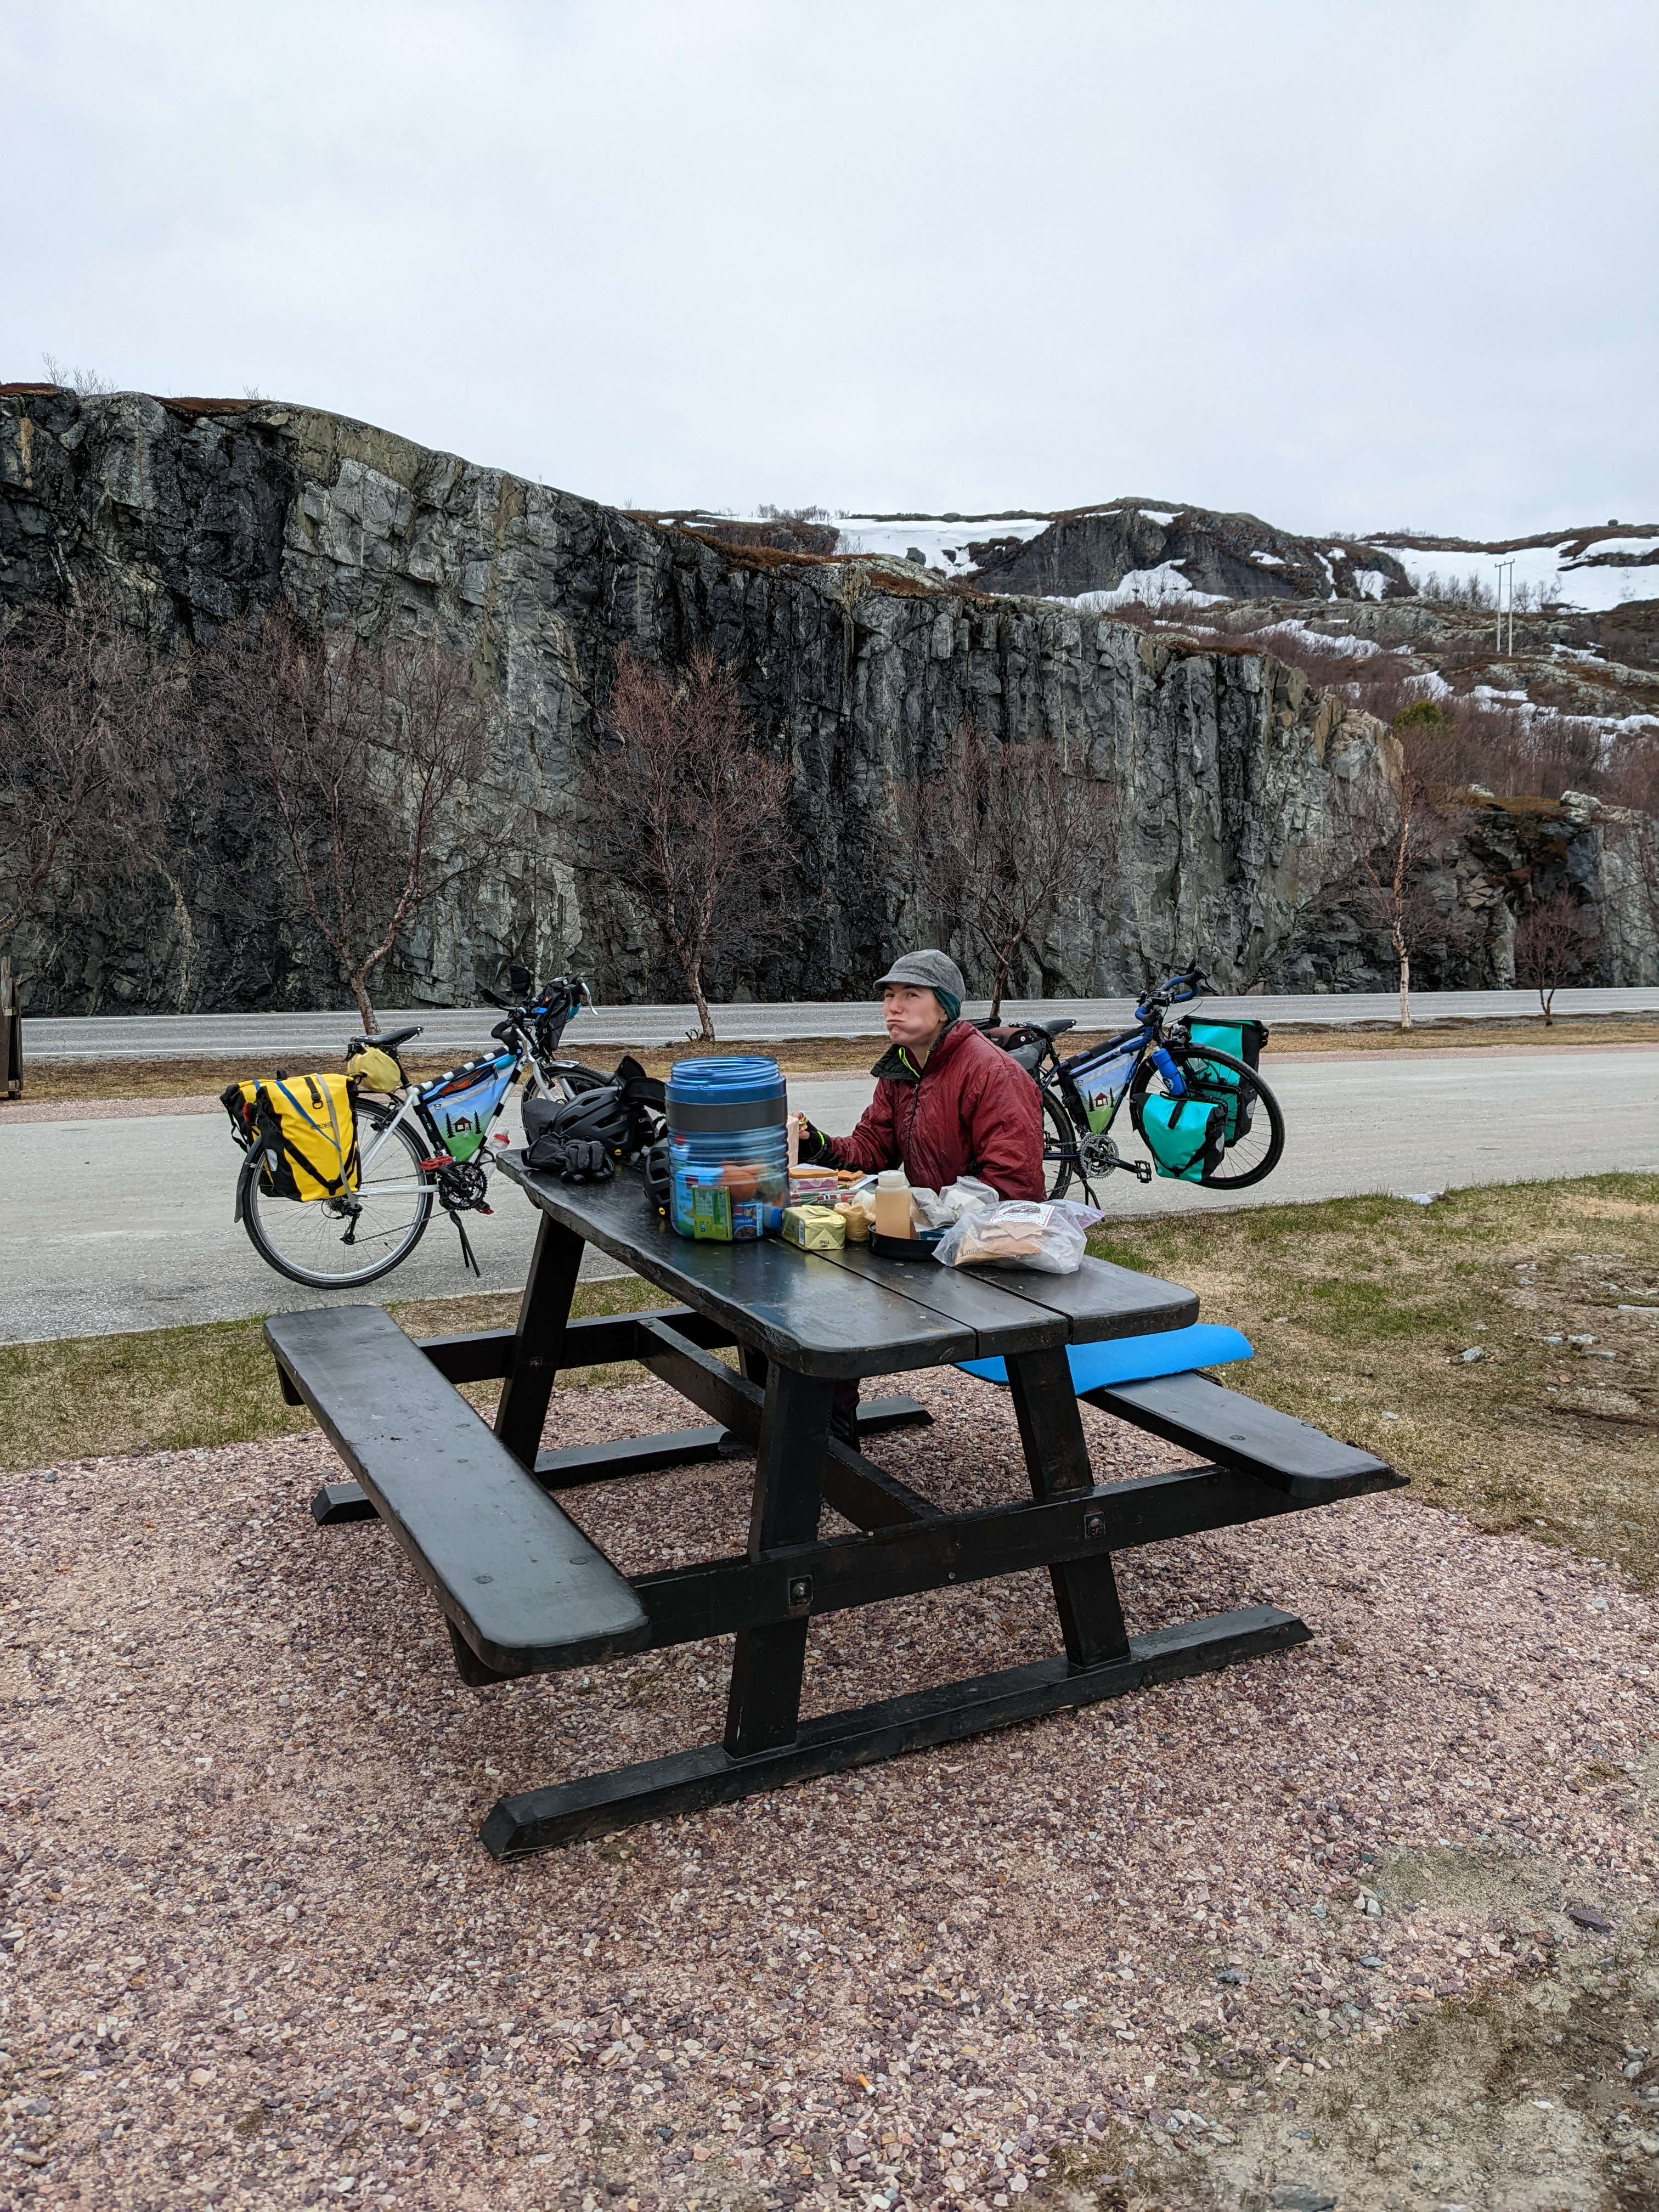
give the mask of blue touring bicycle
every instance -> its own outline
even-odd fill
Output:
[[[557,1100],[612,1080],[586,1064],[557,1057],[562,1030],[589,994],[581,981],[560,975],[538,990],[528,970],[514,966],[508,979],[521,1003],[511,1006],[488,991],[483,994],[505,1014],[490,1033],[500,1048],[416,1085],[404,1076],[398,1051],[421,1033],[419,1026],[347,1042],[348,1060],[368,1046],[377,1048],[396,1062],[401,1083],[381,1099],[360,1096],[356,1105],[360,1166],[356,1188],[301,1205],[277,1194],[262,1168],[264,1151],[256,1142],[242,1166],[237,1195],[238,1214],[260,1257],[289,1279],[316,1288],[349,1288],[370,1283],[397,1267],[417,1245],[436,1207],[455,1221],[465,1259],[474,1267],[462,1217],[467,1211],[487,1214],[493,1145],[507,1140],[495,1127],[514,1084],[523,1077],[526,1099],[539,1092]]]
[[[1137,1004],[1134,1025],[1066,1060],[1059,1056],[1055,1040],[1075,1024],[1066,1018],[989,1031],[1037,1081],[1042,1099],[1046,1194],[1063,1196],[1076,1181],[1092,1200],[1091,1180],[1122,1170],[1149,1183],[1157,1174],[1221,1190],[1240,1190],[1261,1182],[1278,1164],[1284,1149],[1285,1124],[1279,1103],[1255,1069],[1267,1032],[1259,1022],[1185,1018],[1165,1025],[1168,1012],[1213,990],[1195,966],[1166,980]],[[1126,1099],[1133,1127],[1152,1157],[1145,1161],[1122,1158],[1112,1133]]]

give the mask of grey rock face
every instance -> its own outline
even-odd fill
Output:
[[[1395,557],[1358,541],[1313,540],[1279,531],[1249,514],[1224,514],[1200,508],[1167,509],[1135,501],[1060,516],[1041,536],[975,552],[980,562],[975,585],[988,592],[1067,597],[1117,590],[1129,576],[1171,568],[1195,592],[1235,600],[1370,599],[1408,596],[1413,587]]]
[[[903,566],[729,545],[442,454],[341,416],[271,404],[167,403],[132,394],[82,400],[55,390],[0,393],[0,598],[60,592],[79,574],[109,576],[157,651],[204,640],[250,608],[284,601],[321,627],[437,635],[469,656],[500,701],[501,738],[491,777],[470,799],[469,877],[415,933],[376,991],[383,1003],[471,1003],[515,956],[543,971],[578,965],[606,1000],[681,996],[653,920],[630,885],[597,866],[580,791],[618,649],[670,665],[708,646],[738,682],[758,739],[790,763],[799,869],[819,915],[793,947],[713,981],[715,995],[860,996],[895,954],[938,927],[897,844],[894,789],[934,761],[964,719],[1009,741],[1049,735],[1066,750],[1082,805],[1110,806],[1118,818],[1121,886],[1106,909],[1059,915],[1025,986],[1067,994],[1115,990],[1197,957],[1224,988],[1357,978],[1369,955],[1334,951],[1304,912],[1342,852],[1334,798],[1343,783],[1388,774],[1392,738],[1260,653],[1194,651],[1064,606],[936,590]],[[138,927],[42,917],[32,970],[35,1010],[341,1004],[340,985],[298,945],[215,924],[216,884],[247,866],[258,827],[239,813],[216,826],[191,896],[198,955],[181,965],[166,901]]]

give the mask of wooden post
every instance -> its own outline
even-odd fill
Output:
[[[22,1089],[22,1053],[21,1013],[9,957],[0,957],[0,1069],[4,1074],[4,1096],[8,1098],[20,1097]]]

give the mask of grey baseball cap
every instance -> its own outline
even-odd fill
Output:
[[[944,951],[928,948],[902,956],[876,983],[878,990],[888,985],[903,985],[948,993],[959,1005],[966,995],[965,983],[957,964]]]

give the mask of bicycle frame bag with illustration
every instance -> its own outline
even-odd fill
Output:
[[[1091,1133],[1099,1135],[1109,1129],[1132,1080],[1139,1058],[1137,1043],[1108,1050],[1097,1056],[1080,1056],[1067,1064],[1067,1071],[1077,1087]]]
[[[1248,1095],[1242,1094],[1237,1077],[1224,1066],[1204,1061],[1195,1055],[1206,1045],[1240,1061],[1255,1072],[1270,1031],[1261,1022],[1223,1023],[1193,1019],[1187,1024],[1187,1033],[1193,1052],[1187,1063],[1184,1077],[1196,1096],[1222,1105],[1227,1115],[1224,1142],[1228,1146],[1249,1132],[1253,1119],[1253,1103]]]
[[[1224,1152],[1226,1112],[1222,1105],[1191,1096],[1177,1099],[1149,1091],[1140,1100],[1139,1109],[1139,1133],[1152,1156],[1158,1176],[1200,1182],[1221,1166]]]
[[[358,1188],[360,1170],[354,1083],[343,1074],[317,1073],[233,1084],[221,1095],[239,1144],[261,1146],[260,1177],[270,1194],[304,1202],[338,1197]]]
[[[420,1091],[422,1107],[429,1114],[451,1158],[460,1164],[469,1160],[483,1147],[497,1110],[512,1084],[518,1066],[514,1054],[505,1054],[465,1064]]]

